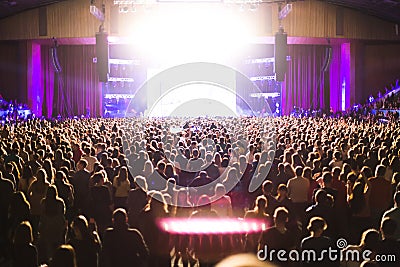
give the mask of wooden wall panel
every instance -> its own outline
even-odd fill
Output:
[[[98,30],[101,23],[92,15],[90,13],[90,8],[89,1],[74,0],[51,5],[48,8],[48,36],[51,37],[53,36],[58,37],[93,37]]]
[[[399,36],[396,36],[395,31],[395,24],[388,22],[382,20],[374,17],[368,16],[354,10],[348,9],[344,9],[344,37],[348,38],[359,39],[367,39],[390,40],[400,40]]]
[[[331,5],[326,4],[322,2],[308,1],[302,1],[293,3],[293,9],[291,13],[283,20],[283,26],[290,36],[323,37],[335,37],[336,13],[336,7]]]
[[[28,39],[33,39],[38,38],[39,34],[39,9],[34,9],[0,20],[0,40],[7,40]]]
[[[312,0],[304,1],[293,2],[293,10],[283,21],[284,30],[291,36],[305,37],[363,39],[396,40],[400,40],[400,37],[395,34],[395,24],[360,13],[351,9],[344,8],[343,20],[344,26],[344,35],[336,36],[336,6],[320,1]],[[47,24],[48,35],[40,38],[38,29],[39,17],[38,9],[28,11],[0,20],[0,40],[29,39],[37,39],[53,37],[62,38],[68,38],[93,37],[98,30],[100,23],[89,12],[90,1],[76,0],[71,0],[47,6]],[[264,4],[260,5],[257,11],[253,12],[247,11],[238,13],[239,6],[225,7],[236,11],[238,17],[242,17],[249,22],[249,31],[255,31],[258,36],[273,36],[278,29],[278,4]],[[118,19],[117,28],[113,30],[121,35],[127,34],[135,28],[137,24],[146,19],[154,17],[159,7],[154,6],[149,9],[143,7],[137,8],[137,13],[119,14]],[[113,0],[104,0],[106,7],[105,31],[110,32],[111,28],[110,17]],[[159,5],[168,6],[174,5],[169,3]]]

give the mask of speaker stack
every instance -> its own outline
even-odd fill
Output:
[[[284,32],[283,29],[279,29],[281,30],[275,35],[275,65],[276,81],[280,81],[280,82],[284,81],[287,68],[287,56],[288,52],[287,41],[287,33]]]
[[[108,38],[108,34],[104,32],[98,32],[100,33],[96,33],[96,48],[97,66],[97,70],[99,77],[100,82],[107,82],[108,80],[109,68],[109,51]]]

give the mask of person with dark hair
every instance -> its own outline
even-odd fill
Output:
[[[78,267],[77,265],[75,252],[74,248],[70,245],[60,245],[55,251],[50,264],[49,267]]]
[[[44,169],[39,169],[36,175],[36,179],[31,185],[28,190],[28,198],[31,206],[32,222],[32,226],[34,234],[34,236],[37,236],[37,234],[41,213],[42,215],[42,209],[41,202],[42,200],[46,195],[47,190],[50,184],[48,183],[47,179],[47,175]]]
[[[87,221],[83,215],[78,215],[73,221],[71,225],[73,232],[73,238],[69,239],[69,244],[75,249],[76,255],[77,267],[97,267],[99,262],[99,254],[101,250],[101,246],[100,239],[97,232],[91,232]]]
[[[47,262],[52,256],[57,247],[64,243],[65,241],[66,222],[65,215],[65,206],[64,202],[60,197],[59,199],[57,189],[54,185],[50,185],[47,190],[46,196],[42,201],[42,208],[43,212],[40,218],[39,227],[39,233],[40,235],[38,247],[39,251],[39,259],[40,263]]]
[[[43,168],[46,172],[47,176],[47,179],[49,183],[53,183],[53,180],[55,177],[56,170],[53,167],[52,161],[48,158],[44,160],[43,164]]]
[[[213,180],[217,179],[220,175],[220,173],[218,167],[215,163],[213,159],[213,155],[209,152],[208,152],[205,157],[205,161],[206,160],[204,167],[206,167],[201,169],[204,169],[206,171],[208,176]]]
[[[4,250],[7,245],[8,234],[7,231],[8,227],[8,223],[9,207],[11,198],[13,195],[14,191],[14,187],[11,181],[8,180],[3,178],[0,171],[0,257],[6,256],[7,255],[2,255]]]
[[[38,256],[36,247],[33,244],[33,240],[32,227],[28,221],[23,221],[17,226],[14,237],[13,244],[13,267],[38,267]]]
[[[339,265],[338,262],[334,262],[329,259],[328,253],[322,254],[323,249],[324,250],[328,251],[329,249],[334,247],[332,241],[329,237],[322,235],[328,226],[326,222],[323,218],[319,217],[314,217],[310,219],[307,229],[311,235],[305,238],[301,242],[301,251],[307,251],[311,250],[318,256],[312,257],[312,253],[308,255],[311,255],[308,259],[304,259],[303,266],[308,267],[317,267],[322,265],[331,267]]]
[[[72,211],[74,199],[73,191],[73,187],[68,181],[66,176],[64,172],[60,171],[57,171],[55,176],[54,185],[55,185],[57,189],[58,195],[64,202],[66,210],[66,219],[71,221],[72,217]]]
[[[392,188],[391,183],[384,178],[385,173],[386,169],[383,165],[378,165],[376,169],[376,176],[368,179],[370,193],[369,204],[371,211],[371,216],[373,225],[375,226],[379,225],[380,220],[384,212],[391,206],[392,196]]]
[[[11,239],[14,236],[15,230],[20,223],[24,221],[30,221],[31,218],[30,205],[25,196],[23,192],[17,191],[12,194],[11,197],[9,205],[8,222],[8,235]]]
[[[380,227],[380,231],[382,238],[378,253],[380,255],[393,255],[395,260],[389,261],[391,260],[381,262],[379,266],[386,267],[393,267],[398,266],[398,259],[400,259],[400,242],[395,239],[394,235],[396,230],[399,226],[395,221],[389,218],[385,218],[382,222]]]
[[[138,228],[143,235],[145,241],[149,249],[150,256],[149,263],[150,266],[164,266],[171,261],[170,256],[171,248],[169,244],[169,235],[165,232],[159,228],[158,224],[159,220],[164,218],[168,218],[169,216],[168,206],[164,197],[161,193],[157,191],[153,191],[150,196],[149,202],[143,212],[141,213],[139,221],[139,226]]]
[[[5,166],[3,174],[3,178],[8,180],[12,182],[13,183],[13,187],[16,189],[18,185],[16,178],[13,173],[14,171],[14,165],[11,163],[6,163]]]
[[[353,255],[353,251],[359,255],[364,255],[364,251],[371,251],[372,255],[376,255],[379,248],[380,243],[380,239],[379,232],[374,229],[368,229],[363,232],[361,236],[361,240],[359,245],[350,245],[343,249],[342,253],[346,258],[342,259],[341,266],[346,267],[358,267],[363,260],[362,256],[357,259],[353,259],[345,256],[349,255]]]
[[[164,173],[165,169],[165,162],[161,161],[159,161],[156,168],[153,170],[152,174],[147,177],[146,176],[149,190],[156,190],[160,191],[160,190],[164,189],[165,183],[163,183],[159,182],[163,180],[163,179],[167,180],[168,179]]]
[[[393,234],[393,238],[397,240],[400,240],[400,192],[396,192],[394,196],[394,206],[393,208],[388,210],[383,214],[382,218],[381,223],[387,218],[389,218],[396,222],[397,225],[395,233]]]
[[[267,200],[268,205],[266,211],[269,216],[272,217],[276,208],[277,208],[279,204],[275,197],[272,194],[274,186],[274,185],[271,181],[267,180],[263,182],[262,187],[262,191],[263,195]]]
[[[332,237],[330,238],[336,237],[337,233],[336,232],[336,215],[334,212],[334,210],[329,201],[328,193],[323,189],[318,189],[315,195],[315,204],[307,208],[305,215],[305,223],[309,222],[312,218],[317,217],[321,217],[327,222],[327,226],[324,230],[327,236]],[[307,229],[303,228],[303,233],[305,229]]]
[[[356,182],[348,199],[350,211],[349,236],[350,240],[349,241],[353,243],[358,243],[360,239],[361,233],[366,230],[371,226],[369,203],[370,190],[365,190],[366,186],[365,184],[360,182]]]
[[[18,190],[24,192],[26,195],[29,187],[36,179],[33,174],[32,170],[30,166],[24,166],[23,168],[21,180],[20,178],[18,185]]]
[[[147,184],[146,179],[142,176],[139,175],[134,178],[134,182],[136,186],[135,188],[130,190],[128,194],[127,203],[128,220],[130,227],[137,227],[137,224],[139,219],[139,215],[143,210],[148,202],[147,191]]]
[[[293,232],[290,227],[286,227],[290,216],[289,212],[286,208],[282,207],[278,207],[274,213],[274,225],[271,227],[267,227],[266,231],[263,231],[259,238],[258,245],[258,250],[264,250],[264,254],[267,247],[268,251],[274,250],[277,251],[282,250],[287,252],[292,249],[296,247],[297,233]],[[271,261],[279,266],[287,266],[291,263],[285,262],[281,262],[275,257]]]
[[[89,213],[90,217],[94,219],[98,227],[100,236],[102,236],[105,229],[111,225],[111,217],[113,208],[112,197],[108,188],[104,183],[104,176],[99,172],[94,174],[91,178],[92,182],[93,182],[94,186],[90,188],[90,197],[88,201],[89,209]]]
[[[84,159],[82,159],[77,162],[76,167],[76,171],[71,180],[71,182],[74,188],[74,206],[75,210],[79,213],[86,213],[87,209],[89,192],[89,188],[90,172],[86,169],[89,163]]]
[[[204,267],[212,266],[221,259],[222,248],[222,244],[219,240],[219,236],[210,234],[200,235],[191,235],[191,247],[199,262],[199,266],[206,266]],[[212,209],[211,205],[211,201],[210,197],[206,195],[203,195],[199,197],[196,210],[190,215],[190,219],[214,219],[219,218],[217,213]]]
[[[113,228],[109,228],[105,231],[103,241],[103,248],[101,254],[101,267],[112,267],[116,266],[120,267],[143,266],[147,263],[149,255],[149,251],[141,233],[136,229],[129,228],[127,222],[127,215],[124,209],[119,208],[114,211],[113,216]]]

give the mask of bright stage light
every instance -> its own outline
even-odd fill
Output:
[[[241,219],[219,218],[218,219],[212,218],[181,219],[173,218],[166,218],[158,221],[159,227],[166,232],[174,234],[236,234],[257,233],[261,232],[267,228],[264,220],[256,219]]]
[[[166,117],[170,116],[175,117],[198,117],[203,116],[214,117],[218,116],[229,117],[236,117],[236,94],[230,90],[213,84],[206,84],[190,83],[170,90],[159,98],[150,109],[148,116],[151,117]]]
[[[125,32],[129,32],[130,38],[136,43],[149,55],[166,63],[172,63],[176,64],[197,61],[221,62],[232,57],[233,54],[238,53],[243,45],[249,43],[255,31],[249,27],[243,15],[237,10],[222,4],[213,3],[205,4],[181,4],[158,5],[143,14],[134,22],[134,27],[130,26],[132,30],[125,29]]]

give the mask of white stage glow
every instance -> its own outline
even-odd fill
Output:
[[[237,54],[244,45],[249,43],[251,39],[255,34],[255,30],[250,27],[244,18],[241,17],[239,12],[222,4],[194,4],[170,3],[171,4],[158,5],[132,19],[133,23],[129,25],[130,29],[125,29],[124,32],[129,33],[129,39],[140,47],[142,51],[161,64],[164,69],[171,66],[196,61],[223,63],[232,58],[232,55]]]
[[[192,83],[194,84],[186,84],[170,90],[160,97],[158,99],[150,109],[148,115],[150,117],[166,117],[170,116],[175,117],[197,117],[204,116],[213,117],[217,116],[232,117],[236,117],[236,95],[232,90],[211,84]]]

